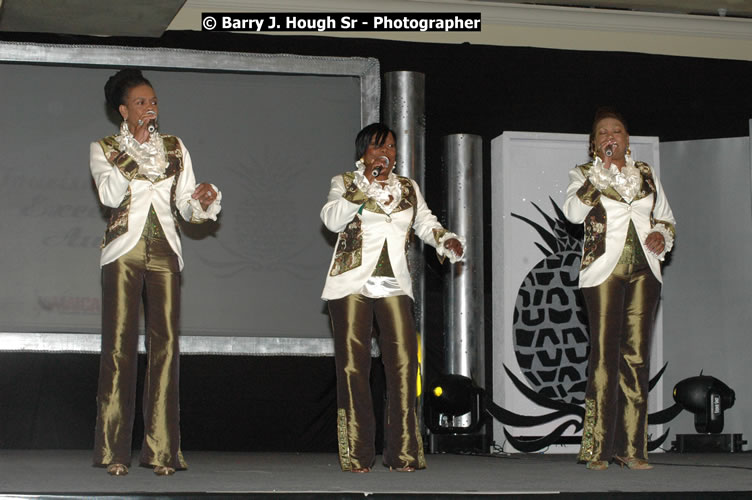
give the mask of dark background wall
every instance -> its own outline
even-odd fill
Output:
[[[441,137],[453,133],[476,133],[484,138],[484,178],[490,178],[490,140],[505,131],[588,133],[595,108],[606,104],[615,106],[626,116],[631,134],[660,137],[661,141],[747,136],[752,107],[752,62],[621,53],[571,51],[513,47],[409,43],[362,39],[169,32],[157,39],[75,37],[0,33],[1,40],[92,45],[96,44],[335,56],[366,56],[380,59],[382,73],[404,69],[426,74],[426,199],[442,218]],[[332,358],[184,356],[181,363],[181,406],[184,449],[336,451],[334,374]],[[0,353],[0,448],[87,448],[92,446],[98,356],[82,354]],[[426,373],[429,378],[442,369],[443,348],[440,286],[445,270],[428,257],[428,295]],[[491,319],[490,273],[486,273],[486,343],[490,346]],[[377,402],[384,393],[377,361],[373,376]],[[486,219],[485,260],[490,263],[490,221]],[[485,214],[490,214],[490,185],[485,184]],[[83,149],[90,138],[80,138]]]

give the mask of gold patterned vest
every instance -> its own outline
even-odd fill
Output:
[[[178,215],[176,203],[176,187],[179,176],[183,169],[183,159],[178,137],[169,135],[161,135],[167,155],[168,165],[164,173],[153,182],[158,182],[173,177],[171,189],[171,200],[170,204],[176,231],[179,236]],[[140,179],[149,180],[138,173],[139,166],[135,160],[125,152],[120,151],[120,146],[115,135],[103,138],[98,142],[108,162],[119,170],[128,180]],[[131,198],[131,191],[129,187],[119,207],[110,209],[110,216],[101,247],[103,248],[111,242],[128,231],[128,220]]]
[[[378,260],[375,268],[371,276],[378,277],[394,277],[394,273],[391,264],[388,253],[388,248],[387,241],[385,240]]]
[[[386,215],[379,205],[372,198],[367,198],[354,181],[354,172],[347,172],[342,175],[346,191],[343,197],[350,202],[362,205],[361,209],[343,231],[339,233],[336,245],[334,260],[330,272],[330,276],[335,276],[356,268],[362,264],[362,219],[360,214],[363,210]],[[415,219],[417,208],[417,195],[409,178],[398,176],[401,187],[401,200],[392,213],[414,208],[410,229]],[[412,232],[412,228],[406,233],[405,252],[407,250]],[[388,268],[391,270],[391,263]]]
[[[166,236],[164,232],[153,205],[150,205],[149,211],[147,217],[142,233],[142,238],[153,240],[166,240]]]
[[[623,250],[618,262],[618,264],[622,264],[633,265],[635,270],[640,269],[647,266],[647,260],[635,227],[633,221],[630,220],[627,234]]]
[[[584,232],[583,253],[581,265],[581,270],[586,268],[606,252],[607,213],[600,201],[600,195],[608,198],[626,203],[626,202],[613,187],[609,187],[602,191],[596,189],[590,181],[587,179],[577,192],[578,198],[584,203],[592,207],[584,222]],[[651,169],[647,163],[637,161],[634,166],[639,170],[642,180],[640,191],[632,201],[641,199],[657,192]],[[586,178],[593,162],[577,166]],[[651,225],[655,224],[651,208]],[[632,236],[636,239],[636,230]],[[655,205],[655,196],[652,204]],[[640,246],[639,240],[636,246]],[[634,229],[631,221],[630,226]]]

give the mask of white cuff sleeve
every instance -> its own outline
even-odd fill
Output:
[[[674,238],[672,234],[669,230],[664,224],[658,223],[652,229],[648,234],[654,233],[658,233],[662,235],[664,239],[664,247],[663,251],[659,254],[655,254],[661,262],[665,259],[665,255],[670,252],[673,247],[674,242]]]
[[[221,210],[221,206],[222,192],[213,184],[211,184],[212,189],[216,192],[216,197],[210,205],[204,211],[199,200],[192,198],[188,201],[189,204],[193,210],[191,218],[191,222],[198,221],[202,221],[209,219],[216,221],[217,217]]]
[[[448,258],[451,263],[461,262],[464,261],[467,250],[465,238],[451,232],[446,232],[440,239],[436,248],[436,253],[441,257]],[[444,246],[445,241],[455,239],[459,241],[463,250],[462,256],[458,256],[450,249]]]

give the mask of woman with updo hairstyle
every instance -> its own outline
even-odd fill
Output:
[[[178,216],[193,224],[215,219],[220,211],[221,194],[214,185],[207,183],[196,184],[190,155],[180,138],[158,132],[159,112],[157,98],[150,82],[136,69],[124,69],[111,76],[104,87],[107,105],[123,118],[118,132],[90,144],[90,169],[101,202],[109,211],[109,220],[101,246],[102,310],[102,336],[94,452],[94,465],[104,466],[109,474],[116,476],[126,475],[131,461],[131,445],[136,393],[140,305],[144,303],[147,360],[143,398],[144,440],[141,447],[140,464],[153,468],[155,474],[165,476],[187,467],[181,452],[179,421],[179,349],[180,275],[183,265]]]
[[[411,472],[426,466],[416,409],[418,362],[418,340],[413,317],[413,292],[407,258],[408,244],[413,233],[427,244],[434,247],[440,259],[447,257],[452,262],[462,261],[465,249],[464,239],[444,228],[428,207],[415,181],[394,173],[396,154],[395,134],[383,123],[374,123],[363,128],[355,139],[355,168],[331,179],[327,201],[319,214],[326,228],[338,234],[322,296],[327,302],[333,329],[337,388],[337,428],[341,470],[357,473],[368,473],[375,462],[375,418],[370,386],[371,352],[374,318],[378,325],[378,337],[386,381],[385,437],[383,465],[394,471]]]
[[[629,146],[629,135],[624,118],[612,108],[601,108],[596,113],[591,129],[589,149],[593,160],[570,170],[564,212],[570,221],[584,225],[584,240],[579,282],[589,318],[590,348],[585,404],[585,415],[579,459],[591,470],[605,470],[612,461],[631,470],[650,470],[647,454],[648,399],[651,339],[662,286],[661,263],[672,248],[675,236],[675,220],[663,189],[655,172],[647,163],[633,160]]]

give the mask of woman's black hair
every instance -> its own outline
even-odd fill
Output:
[[[628,134],[628,128],[627,123],[622,114],[612,107],[604,106],[597,109],[594,118],[591,128],[589,139],[589,155],[593,156],[595,151],[594,148],[594,143],[596,132],[595,128],[600,121],[605,118],[613,118],[621,122],[621,123]]]
[[[132,68],[126,68],[119,71],[110,77],[107,81],[104,88],[105,96],[108,106],[117,113],[119,113],[119,106],[125,103],[126,96],[130,89],[137,86],[145,84],[153,88],[151,84],[142,74],[140,70]]]
[[[396,135],[389,127],[382,123],[372,123],[363,128],[357,135],[355,141],[355,156],[356,160],[361,158],[365,153],[369,145],[373,143],[378,146],[382,146],[387,139],[390,132],[394,138],[396,144]]]

